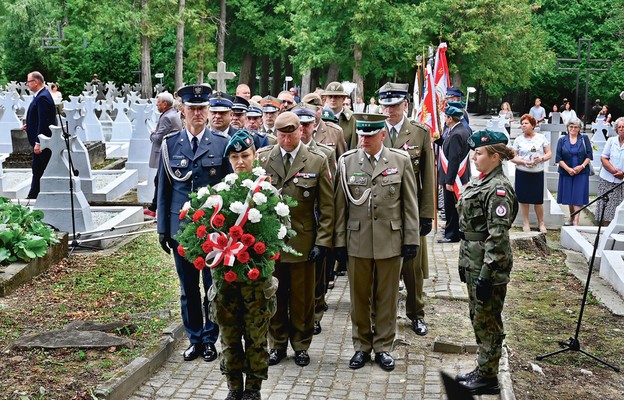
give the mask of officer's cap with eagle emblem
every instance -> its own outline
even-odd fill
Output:
[[[301,101],[304,103],[312,105],[319,107],[322,107],[323,103],[321,98],[318,94],[314,93],[309,93],[303,97]]]
[[[239,96],[235,96],[232,107],[232,111],[237,114],[243,114],[248,112],[249,110],[249,106],[250,104],[248,100]]]
[[[232,108],[235,97],[226,93],[222,92],[214,92],[210,97],[209,102],[210,106],[209,110],[215,112],[226,112],[231,110]]]
[[[181,98],[182,103],[187,106],[205,106],[209,105],[209,98],[212,93],[212,89],[210,85],[206,84],[199,85],[189,85],[178,89],[177,93]]]
[[[498,143],[507,144],[508,142],[508,137],[503,133],[501,132],[486,130],[474,132],[467,141],[470,148],[473,149],[484,146],[489,145],[500,144]]]
[[[250,100],[248,109],[247,114],[248,117],[262,117],[262,109],[259,103]]]
[[[316,106],[311,105],[304,103],[300,103],[292,110],[299,118],[300,122],[303,124],[308,123],[315,122],[316,116]]]
[[[282,102],[281,100],[269,95],[270,96],[265,96],[260,102],[261,108],[262,106],[262,111],[266,113],[271,113],[279,111],[281,107]]]
[[[378,90],[379,96],[379,104],[389,106],[402,103],[408,96],[409,84],[397,83],[393,83],[387,82]]]
[[[323,96],[348,96],[348,93],[345,92],[344,87],[343,85],[338,82],[330,82],[322,93]]]

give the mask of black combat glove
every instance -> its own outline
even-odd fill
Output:
[[[462,266],[458,266],[458,270],[460,279],[461,282],[465,283],[467,282],[466,275],[466,268]]]
[[[308,257],[308,261],[316,261],[314,262],[321,260],[326,255],[327,251],[327,247],[323,246],[319,246],[315,245],[311,250]]]
[[[420,218],[420,236],[425,236],[431,232],[432,228],[432,219],[430,218]]]
[[[171,254],[170,242],[170,238],[164,234],[159,234],[159,240],[161,247],[167,254]]]
[[[339,266],[343,266],[346,265],[347,260],[348,256],[346,247],[337,247],[335,248],[334,249],[334,255],[336,260],[339,264]]]
[[[480,277],[477,279],[476,290],[476,295],[477,299],[481,301],[485,301],[489,300],[492,294],[493,287],[492,282],[488,279]]]
[[[418,245],[403,245],[402,250],[401,256],[404,258],[404,261],[408,261],[416,257],[416,256],[418,252]]]

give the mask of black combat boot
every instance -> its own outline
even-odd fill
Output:
[[[500,394],[500,389],[498,380],[496,376],[492,377],[488,377],[484,376],[480,370],[476,370],[476,372],[468,379],[464,381],[460,382],[463,386],[469,390],[474,395],[496,394]]]

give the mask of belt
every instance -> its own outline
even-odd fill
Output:
[[[462,240],[471,241],[482,241],[486,240],[489,235],[487,232],[462,232],[460,231],[459,235]]]

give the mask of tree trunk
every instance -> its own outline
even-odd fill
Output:
[[[263,97],[269,94],[269,79],[270,61],[268,56],[262,56],[262,69],[260,83],[260,95]]]
[[[256,57],[252,55],[251,57],[250,74],[250,80],[248,84],[250,87],[250,91],[252,95],[258,94],[258,89],[259,85],[258,84],[259,82],[257,78],[257,59]]]
[[[326,81],[323,85],[324,89],[331,82],[338,81],[339,71],[339,66],[337,63],[334,63],[330,64],[327,72],[327,76]]]
[[[226,34],[226,0],[220,0],[220,15],[218,31],[218,40],[217,57],[218,61],[224,61],[225,36]]]
[[[150,50],[150,38],[142,33],[141,38],[141,97],[148,99],[152,97],[151,63]],[[141,7],[144,11],[147,6],[148,0],[141,0]],[[147,23],[145,19],[141,22],[145,26]],[[142,18],[146,18],[145,16]]]
[[[178,0],[178,18],[179,18],[177,26],[176,42],[175,61],[175,67],[174,86],[173,91],[175,91],[183,85],[183,58],[184,40],[185,22],[184,18],[185,0]]]
[[[362,59],[362,50],[360,45],[356,43],[355,47],[353,57],[354,55],[353,78],[352,76],[353,81],[356,85],[356,94],[351,96],[354,105],[357,97],[364,98],[363,94],[364,92],[363,79],[359,72],[359,66]]]
[[[311,88],[311,70],[307,69],[302,75],[302,78],[300,91],[299,96],[302,98],[306,95],[312,91]]]
[[[204,82],[205,62],[205,50],[206,36],[204,27],[205,25],[205,17],[200,17],[200,32],[201,32],[199,36],[198,43],[200,50],[198,56],[198,65],[197,80],[196,84],[201,84]]]
[[[275,96],[282,90],[281,62],[281,57],[277,56],[272,63],[273,68],[272,75],[271,93]]]
[[[252,76],[252,70],[253,56],[249,53],[245,53],[241,67],[239,77],[239,84],[246,84],[251,87],[251,83],[255,80],[255,76]]]
[[[311,72],[310,83],[310,92],[312,92],[316,91],[317,87],[321,87],[320,82],[320,75],[321,71],[320,68],[312,68]],[[327,86],[323,86],[324,89]]]

